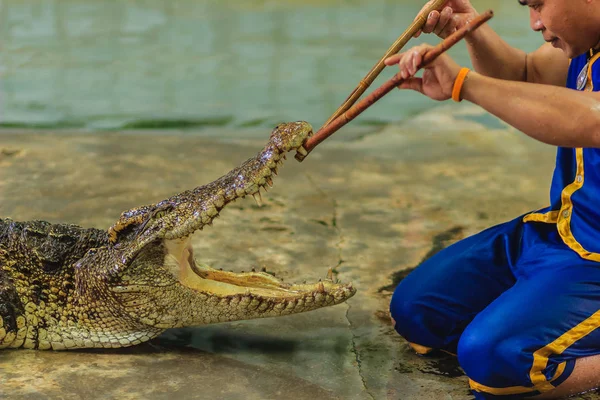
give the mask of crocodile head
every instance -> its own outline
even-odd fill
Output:
[[[267,144],[260,153],[220,178],[206,185],[178,194],[158,203],[126,211],[108,231],[111,245],[89,251],[76,265],[76,284],[79,292],[88,298],[105,298],[108,303],[117,306],[134,320],[151,327],[160,329],[283,315],[307,311],[343,302],[356,292],[352,285],[334,282],[331,275],[326,279],[313,284],[284,284],[266,272],[248,272],[236,273],[217,270],[196,261],[191,244],[191,235],[211,224],[227,204],[249,195],[260,196],[260,190],[271,186],[273,177],[288,151],[303,151],[302,145],[312,133],[312,127],[304,121],[278,125],[273,131]],[[88,279],[91,273],[95,279]]]

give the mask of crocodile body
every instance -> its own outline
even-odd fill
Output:
[[[343,302],[356,292],[351,284],[341,284],[328,279],[314,284],[288,285],[263,272],[234,273],[217,270],[195,261],[190,243],[192,234],[212,223],[226,205],[247,195],[260,196],[259,190],[272,185],[272,178],[287,151],[302,150],[302,144],[313,131],[306,122],[277,125],[263,151],[222,177],[206,185],[178,194],[158,203],[126,211],[108,231],[40,221],[16,222],[9,219],[0,219],[0,348],[17,348],[40,349],[111,348],[135,345],[157,336],[166,329],[220,322],[284,315],[307,311]]]

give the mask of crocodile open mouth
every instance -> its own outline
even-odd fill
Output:
[[[334,282],[332,271],[328,270],[328,275],[325,279],[313,284],[285,284],[270,274],[265,272],[254,271],[237,273],[228,271],[218,270],[196,261],[191,244],[191,236],[183,239],[165,240],[164,244],[167,250],[164,264],[182,285],[199,292],[220,296],[228,296],[249,294],[266,298],[276,298],[284,296],[292,296],[315,292],[327,293],[342,288],[355,291],[351,284],[343,285]]]
[[[265,272],[254,271],[237,273],[215,269],[195,261],[190,236],[206,227],[211,225],[222,209],[232,202],[250,195],[260,204],[260,190],[266,190],[273,185],[273,177],[285,159],[285,153],[294,150],[306,154],[303,144],[312,133],[312,128],[307,122],[280,124],[274,129],[267,144],[257,156],[249,159],[218,179],[204,186],[184,192],[156,205],[152,221],[158,221],[143,228],[137,248],[157,239],[153,232],[159,232],[165,251],[163,264],[177,279],[181,285],[196,292],[200,297],[211,296],[219,301],[233,302],[237,305],[228,309],[238,309],[267,311],[254,317],[267,316],[271,309],[274,316],[287,312],[301,312],[342,302],[356,293],[353,285],[334,282],[332,270],[328,271],[327,278],[311,284],[288,284]],[[126,216],[126,224],[131,218]],[[123,229],[121,225],[115,232]]]

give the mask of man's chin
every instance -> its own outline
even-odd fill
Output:
[[[553,43],[553,46],[558,49],[562,50],[563,52],[567,57],[567,58],[572,59],[584,54],[588,52],[590,50],[587,48],[576,48],[566,44],[562,41],[558,38],[556,44]]]
[[[564,53],[567,58],[572,59],[576,57],[581,54],[583,53],[581,52],[575,51],[574,49],[559,42],[558,44],[554,46],[556,48],[560,50]]]
[[[568,53],[566,46],[564,46],[562,41],[558,38],[556,38],[552,40],[547,43],[551,44],[554,48],[559,49],[566,53]]]

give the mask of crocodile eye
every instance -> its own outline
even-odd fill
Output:
[[[166,210],[161,210],[157,212],[156,212],[153,217],[156,219],[159,219],[163,217],[167,214],[168,211]]]
[[[153,212],[151,216],[152,219],[159,219],[164,217],[165,216],[175,208],[172,204],[165,204],[160,207]]]

